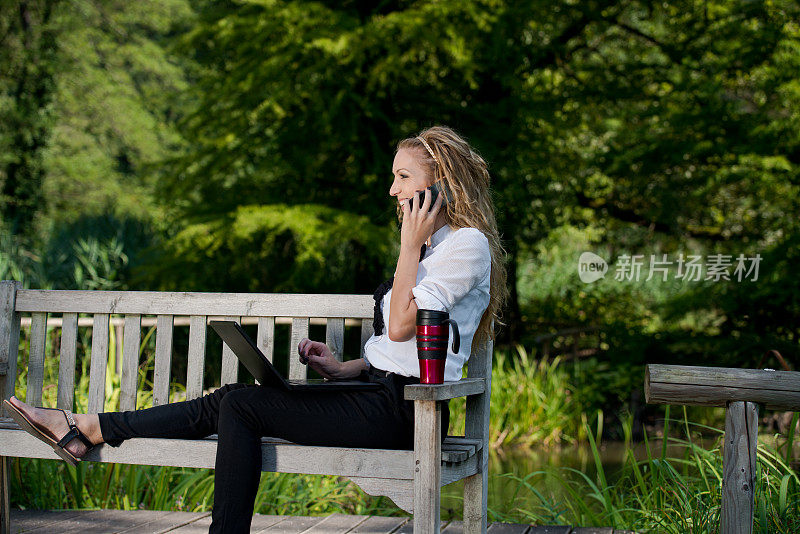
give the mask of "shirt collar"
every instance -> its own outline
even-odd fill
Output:
[[[432,234],[431,239],[431,246],[428,248],[434,248],[443,241],[454,231],[447,223],[438,230]]]

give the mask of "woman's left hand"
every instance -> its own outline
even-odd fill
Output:
[[[406,200],[402,205],[403,217],[401,229],[401,248],[407,246],[418,251],[432,233],[437,215],[442,205],[442,194],[438,195],[432,209],[428,211],[431,205],[431,192],[429,187],[425,191],[423,204],[419,206],[418,197],[415,192],[416,199],[411,208],[409,208],[410,201]]]

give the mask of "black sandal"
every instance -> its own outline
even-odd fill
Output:
[[[21,411],[13,404],[8,400],[4,400],[4,404],[12,418],[16,421],[19,426],[35,437],[53,448],[54,452],[67,462],[74,466],[82,459],[75,456],[65,448],[71,441],[77,438],[87,447],[86,453],[90,452],[94,447],[90,440],[80,431],[75,422],[71,412],[67,410],[47,408],[42,409],[59,411],[64,415],[67,420],[70,429],[58,442],[42,430]]]

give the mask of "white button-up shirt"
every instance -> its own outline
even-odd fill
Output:
[[[490,301],[491,250],[486,236],[477,228],[464,228],[454,229],[446,224],[431,236],[431,245],[427,248],[424,258],[419,264],[416,285],[412,290],[418,309],[428,309],[448,312],[450,318],[457,322],[460,336],[459,353],[452,352],[454,338],[451,326],[450,330],[444,381],[456,381],[461,379],[463,366],[470,356],[473,338],[481,319]],[[416,342],[416,336],[404,342],[391,341],[388,335],[391,295],[391,288],[385,295],[381,304],[385,328],[382,335],[372,335],[365,344],[365,358],[369,364],[383,370],[406,376],[420,376]]]

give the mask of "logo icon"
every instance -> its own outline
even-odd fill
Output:
[[[601,278],[603,278],[608,270],[608,266],[605,260],[596,254],[587,251],[582,253],[579,258],[578,265],[578,273],[582,282],[587,283],[591,283]]]

